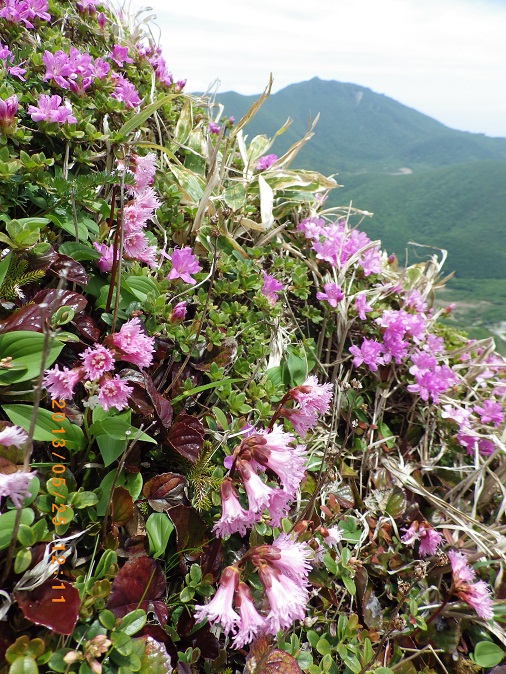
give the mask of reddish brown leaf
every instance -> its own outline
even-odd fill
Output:
[[[167,513],[173,524],[176,530],[177,542],[177,550],[180,555],[180,568],[185,574],[187,570],[187,565],[197,561],[201,556],[203,548],[207,542],[207,530],[204,522],[194,508],[183,505],[178,505],[168,510]]]
[[[132,518],[134,510],[134,506],[132,498],[128,490],[121,486],[118,486],[114,489],[112,501],[112,516],[111,516],[113,524],[120,526],[124,525]]]
[[[197,418],[190,415],[183,414],[179,414],[176,418],[168,433],[165,438],[167,443],[178,453],[192,463],[196,463],[203,445],[204,437],[204,429],[202,424]]]
[[[14,593],[15,598],[25,618],[35,624],[44,626],[58,634],[65,635],[71,634],[77,621],[80,604],[78,592],[69,582],[59,579],[49,579],[32,591],[19,591]],[[53,589],[52,585],[57,586],[64,585],[64,589],[59,588]],[[52,601],[60,600],[63,596],[64,601]]]
[[[203,657],[207,659],[213,660],[218,657],[220,650],[220,645],[219,641],[211,631],[211,625],[207,623],[196,631],[192,631],[195,625],[195,618],[190,613],[183,611],[179,617],[176,630],[181,640],[178,644],[178,650],[183,651],[190,647],[195,648],[199,648]]]
[[[166,578],[161,566],[154,560],[146,555],[128,560],[118,572],[112,584],[111,594],[107,603],[107,608],[114,612],[117,617],[121,617],[127,613],[126,608],[133,606],[130,610],[136,608],[138,603],[143,599],[141,606],[142,609],[144,604],[161,604],[166,608],[164,603],[158,601],[166,591]]]
[[[56,258],[53,260],[49,269],[49,273],[53,276],[60,277],[66,272],[66,281],[77,283],[81,285],[87,285],[89,280],[88,275],[83,265],[67,255],[57,253]]]
[[[72,323],[81,334],[86,338],[96,343],[100,338],[100,330],[98,326],[92,317],[84,313],[80,313],[74,317]]]
[[[133,391],[129,397],[129,406],[137,413],[144,417],[152,418],[154,414],[154,409],[150,398],[143,385],[137,382],[129,380],[129,384],[133,389]]]
[[[88,302],[84,296],[80,293],[66,290],[48,289],[39,291],[32,300],[36,303],[46,302],[51,305],[52,309],[55,310],[63,306],[69,307],[73,308],[76,314],[84,310]]]
[[[151,378],[146,373],[144,376],[146,390],[153,404],[156,417],[163,428],[168,429],[172,423],[173,411],[170,401],[158,392]]]
[[[7,332],[23,330],[41,332],[44,316],[41,308],[37,305],[32,304],[24,306],[17,310],[6,319],[0,321],[0,334]]]
[[[184,491],[187,485],[187,481],[182,475],[171,473],[164,473],[148,480],[144,485],[142,491],[143,495],[147,498],[150,505],[156,512],[162,512],[176,505],[181,504],[185,499]]]
[[[287,652],[276,649],[271,649],[266,638],[262,636],[252,644],[247,662],[251,674],[303,674],[295,658]]]

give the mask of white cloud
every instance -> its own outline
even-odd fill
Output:
[[[205,90],[214,80],[220,79],[222,91],[234,90],[246,94],[259,93],[266,85],[270,71],[274,76],[274,92],[287,85],[315,77],[355,82],[385,94],[457,128],[506,136],[506,89],[503,85],[506,62],[503,31],[506,24],[506,3],[496,3],[490,0],[320,0],[316,7],[307,0],[195,0],[188,2],[169,0],[151,0],[150,5],[157,13],[165,56],[176,78],[188,78],[188,90]],[[142,0],[131,0],[131,9],[135,10],[143,6]]]

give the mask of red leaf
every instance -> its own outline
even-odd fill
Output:
[[[25,618],[35,624],[44,626],[58,634],[65,635],[71,634],[77,621],[80,604],[78,592],[69,582],[59,579],[47,579],[43,584],[30,591],[19,591],[14,593],[17,602]],[[65,585],[64,589],[52,589],[52,585],[56,586]],[[52,601],[64,597],[64,602]]]
[[[177,539],[177,550],[180,555],[180,568],[185,573],[187,572],[186,565],[186,561],[190,564],[199,560],[202,554],[202,550],[207,542],[207,529],[204,522],[194,508],[183,505],[178,505],[168,510],[167,513],[175,527]]]
[[[100,338],[100,330],[94,319],[90,316],[86,314],[80,313],[74,317],[72,323],[81,334],[88,339],[96,343]]]
[[[49,272],[52,276],[61,277],[66,270],[66,281],[77,283],[81,285],[87,285],[89,280],[88,275],[83,265],[67,255],[57,253],[56,259],[50,265]]]
[[[147,603],[160,599],[166,591],[166,580],[165,575],[160,565],[150,557],[144,556],[128,560],[118,572],[112,584],[111,593],[106,607],[111,610],[126,607],[132,604],[137,605],[142,598]]]
[[[146,374],[144,375],[146,390],[153,404],[156,417],[165,430],[170,427],[173,416],[173,411],[172,406],[167,398],[166,398],[158,392],[151,378]]]
[[[171,473],[165,473],[156,476],[147,481],[144,485],[142,491],[143,495],[147,498],[150,505],[156,512],[163,512],[176,505],[180,504],[185,498],[184,491],[187,485],[187,481],[182,475]]]
[[[22,330],[41,332],[42,330],[43,318],[43,311],[38,305],[32,304],[24,306],[17,310],[6,319],[0,322],[0,333]]]
[[[165,439],[172,448],[182,456],[192,463],[196,463],[203,445],[204,437],[204,429],[202,424],[197,418],[190,415],[182,414],[178,414]]]
[[[265,637],[261,637],[252,644],[247,662],[247,667],[251,674],[302,674],[301,670],[295,658],[287,652],[277,649],[270,649],[269,643]]]
[[[39,291],[32,300],[36,303],[46,302],[51,305],[52,309],[55,310],[63,306],[69,307],[73,308],[76,314],[84,310],[88,302],[84,296],[80,293],[66,290],[48,289]]]
[[[113,524],[120,526],[124,525],[132,518],[134,510],[134,506],[132,498],[128,490],[121,486],[118,486],[114,489],[112,501],[112,520]]]

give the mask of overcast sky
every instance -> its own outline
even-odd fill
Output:
[[[317,0],[130,0],[131,12],[149,6],[156,12],[160,40],[166,60],[176,79],[188,78],[187,91],[205,91],[219,79],[219,91],[235,91],[245,94],[258,94],[264,89],[272,72],[275,92],[289,84],[317,77],[322,79],[356,83],[387,95],[454,128],[506,137],[506,0]]]

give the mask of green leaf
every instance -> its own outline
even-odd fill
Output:
[[[496,643],[485,641],[481,641],[476,644],[472,659],[479,665],[484,668],[488,668],[493,667],[501,662],[505,655],[504,650],[495,644]]]
[[[90,433],[95,436],[105,435],[115,440],[132,440],[136,438],[139,440],[152,443],[157,444],[157,440],[136,428],[124,419],[117,417],[111,417],[94,423],[89,428]]]
[[[165,552],[170,536],[174,528],[174,526],[168,516],[164,513],[152,513],[146,522],[146,530],[148,537],[150,554],[155,559],[162,556]]]
[[[9,670],[9,674],[38,674],[39,670],[35,660],[28,656],[18,657],[10,667]]]
[[[227,430],[229,426],[227,419],[225,415],[221,409],[217,407],[212,407],[212,411],[216,419],[222,430]]]
[[[119,626],[118,630],[126,634],[131,636],[137,633],[145,625],[147,620],[147,616],[145,611],[141,609],[136,609],[123,617]]]
[[[122,281],[122,287],[126,288],[135,298],[142,302],[145,302],[149,293],[154,293],[156,298],[159,296],[160,292],[158,285],[152,278],[144,276],[130,276]]]
[[[35,544],[36,540],[35,534],[32,528],[25,524],[20,524],[17,537],[19,542],[26,547],[30,547]]]
[[[238,210],[244,205],[246,198],[246,191],[243,183],[237,182],[224,190],[223,195],[226,204],[234,211]]]
[[[126,656],[130,655],[132,651],[132,641],[129,635],[122,631],[112,632],[110,636],[113,646],[121,655]]]
[[[89,245],[76,242],[66,242],[59,247],[58,252],[68,256],[77,261],[95,260],[100,259],[101,255],[98,251]]]
[[[83,449],[86,444],[85,438],[81,428],[71,423],[67,418],[62,422],[55,422],[52,418],[53,412],[45,409],[39,408],[37,411],[37,416],[33,439],[38,441],[49,442],[53,440],[62,441],[66,442],[63,448],[76,449]],[[11,422],[21,427],[26,431],[29,431],[31,415],[33,410],[32,406],[20,404],[8,404],[3,406],[3,409],[9,418]],[[65,433],[55,435],[52,431],[56,428],[62,427],[65,429]]]
[[[26,381],[39,375],[41,366],[41,360],[43,349],[44,335],[37,332],[20,330],[0,335],[0,359],[10,356],[13,360],[11,362],[11,368],[0,370],[0,382],[7,384]],[[45,363],[46,368],[50,367],[57,358],[63,348],[64,344],[56,339],[50,339],[48,353]]]
[[[0,262],[0,289],[1,287],[6,275],[9,268],[12,257],[12,253],[8,253]]]
[[[99,615],[99,620],[102,625],[108,630],[114,629],[116,623],[116,619],[112,611],[105,609]]]
[[[145,107],[138,113],[128,120],[119,130],[119,134],[123,135],[127,135],[140,126],[159,108],[178,96],[180,94],[169,94]]]
[[[8,548],[11,540],[16,518],[16,510],[12,510],[0,515],[0,550]],[[21,516],[20,520],[21,524],[29,526],[33,522],[35,515],[33,510],[28,508],[21,509]]]
[[[112,550],[108,549],[104,551],[104,552],[99,562],[93,575],[94,578],[98,580],[106,576],[111,566],[117,563],[117,554]],[[107,627],[106,625],[103,626]]]
[[[111,494],[113,482],[115,486],[124,486],[129,492],[133,500],[137,499],[142,489],[143,481],[141,473],[131,474],[126,475],[124,471],[121,471],[114,482],[117,472],[114,468],[103,479],[99,487],[101,495],[96,507],[97,513],[100,518],[104,516],[108,501]]]
[[[228,378],[224,379],[220,379],[219,381],[209,383],[186,391],[172,399],[171,398],[171,403],[176,403],[180,401],[189,396],[192,396],[198,393],[215,387],[233,383],[244,382],[244,379],[234,378]]]

